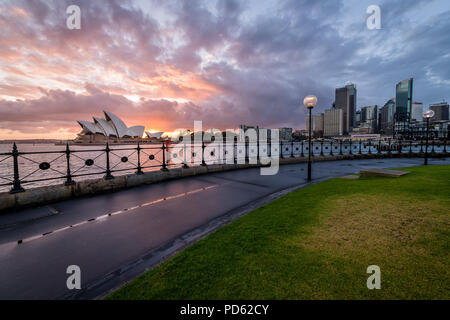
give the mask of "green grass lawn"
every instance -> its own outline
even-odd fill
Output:
[[[450,299],[449,259],[450,221],[450,165],[403,168],[412,173],[399,178],[372,178],[352,180],[333,179],[298,190],[258,209],[226,226],[181,252],[159,266],[141,276],[110,295],[106,299]],[[367,267],[374,264],[381,268],[381,290],[370,290],[366,288]]]

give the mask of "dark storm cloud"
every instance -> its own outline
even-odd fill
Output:
[[[334,88],[350,81],[356,82],[358,90],[358,106],[383,103],[393,96],[396,82],[411,77],[415,78],[414,99],[428,104],[448,97],[450,82],[450,10],[445,1],[381,1],[382,30],[367,30],[365,10],[370,3],[364,4],[360,12],[353,12],[347,2],[332,0],[310,1],[304,0],[251,2],[245,1],[159,1],[143,2],[149,10],[141,9],[134,1],[16,1],[8,3],[31,13],[31,20],[24,20],[5,11],[0,12],[0,23],[9,27],[0,39],[0,61],[11,81],[0,86],[0,94],[7,92],[19,96],[29,95],[34,89],[28,82],[19,88],[15,79],[24,70],[14,70],[10,63],[16,54],[13,44],[18,43],[42,55],[29,55],[30,77],[40,77],[39,68],[52,69],[74,90],[46,89],[42,82],[35,89],[42,97],[0,102],[0,128],[17,127],[15,123],[30,121],[38,126],[50,121],[57,126],[73,127],[73,118],[86,119],[106,108],[135,123],[158,121],[168,128],[192,127],[192,120],[203,120],[206,126],[225,128],[235,127],[242,123],[263,125],[267,127],[287,126],[304,127],[304,108],[300,103],[306,94],[316,94],[320,100],[317,112],[329,108],[334,99]],[[82,33],[65,28],[65,8],[73,3],[82,7]],[[100,66],[112,72],[124,75],[128,83],[107,83],[108,79],[92,80],[88,76],[94,66]],[[155,85],[161,92],[192,101],[188,103],[179,103],[163,99],[151,99]],[[135,90],[128,86],[135,84],[149,84],[149,94],[138,102],[131,102],[125,95],[143,93],[147,88]],[[432,3],[442,7],[442,12],[426,11]],[[59,59],[59,64],[47,64],[43,57]],[[164,24],[154,10],[170,17]],[[190,75],[185,83],[178,79],[184,75]],[[140,118],[133,116],[129,110],[136,111]],[[31,58],[44,61],[32,64]]]

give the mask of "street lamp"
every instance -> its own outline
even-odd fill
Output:
[[[307,181],[311,181],[311,161],[312,149],[311,145],[312,129],[312,118],[311,113],[312,115],[312,110],[317,104],[317,97],[313,95],[309,95],[304,98],[303,103],[308,109],[309,111],[309,137],[308,146],[309,144],[308,153],[308,174]]]
[[[433,110],[427,110],[427,111],[423,113],[423,116],[426,120],[426,145],[425,152],[424,165],[428,165],[428,148],[429,130],[429,119],[433,117],[435,113],[434,112]]]

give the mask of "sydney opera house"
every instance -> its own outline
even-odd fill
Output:
[[[143,137],[145,128],[144,126],[136,126],[128,127],[119,117],[108,111],[104,111],[104,118],[93,117],[93,122],[80,120],[78,122],[82,129],[74,143],[93,143],[95,142],[102,143],[106,141],[115,142],[133,142]],[[147,134],[149,138],[151,137]]]

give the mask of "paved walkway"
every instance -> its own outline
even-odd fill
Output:
[[[93,298],[109,290],[143,271],[165,256],[206,234],[237,216],[248,211],[281,193],[305,184],[306,163],[281,166],[278,174],[274,176],[261,176],[258,169],[249,169],[210,174],[130,189],[115,193],[61,202],[48,206],[0,216],[0,299],[11,299]],[[320,162],[313,164],[313,179],[317,181],[358,172],[365,168],[393,168],[423,164],[421,159],[398,158]],[[82,290],[68,290],[66,286],[67,275],[66,270],[69,265],[77,265],[81,267]],[[450,164],[450,159],[430,159],[430,164]]]

